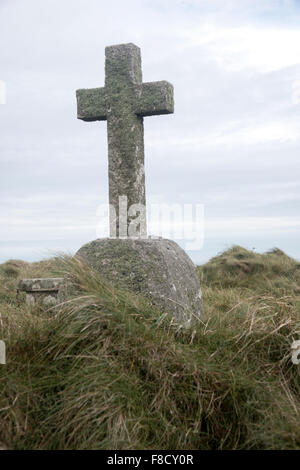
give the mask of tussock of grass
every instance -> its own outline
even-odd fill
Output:
[[[288,290],[300,294],[300,263],[289,257],[276,247],[264,254],[259,254],[243,248],[239,246],[235,246],[230,249],[211,259],[208,263],[203,266],[199,267],[199,271],[203,277],[204,281],[212,286],[233,287],[238,287],[263,290],[267,288],[271,285],[275,287]]]
[[[153,309],[143,298],[116,289],[80,261],[66,257],[33,264],[19,264],[11,261],[0,267],[0,337],[7,342],[7,366],[0,366],[0,441],[10,448],[21,449],[294,449],[300,448],[299,367],[292,364],[290,350],[292,339],[298,339],[300,306],[299,264],[276,249],[262,256],[236,246],[199,268],[205,305],[203,323],[193,330],[183,330],[166,315]],[[15,289],[19,278],[58,275],[63,273],[77,286],[72,298],[54,309],[38,306],[29,308],[15,298]],[[10,271],[12,266],[18,274]]]

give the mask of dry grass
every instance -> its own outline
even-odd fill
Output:
[[[66,257],[33,264],[12,261],[0,266],[0,337],[7,342],[8,365],[0,367],[0,443],[15,449],[300,449],[299,368],[291,363],[291,341],[299,337],[300,295],[300,265],[277,249],[261,256],[236,246],[199,268],[205,304],[205,318],[195,330],[183,330],[162,312],[157,312],[142,298],[114,288],[79,261]],[[15,290],[19,278],[62,274],[71,278],[77,293],[66,303],[50,310],[42,307],[28,308],[16,301]]]

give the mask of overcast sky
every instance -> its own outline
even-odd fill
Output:
[[[277,246],[300,260],[300,27],[300,0],[7,0],[0,0],[0,78],[7,86],[6,104],[0,105],[0,196],[0,262],[13,258],[38,260],[58,251],[75,252],[83,244],[97,237],[97,207],[108,201],[106,122],[87,123],[77,120],[75,90],[81,88],[104,86],[104,50],[106,45],[133,42],[142,49],[143,81],[167,80],[174,84],[175,114],[145,118],[146,189],[148,202],[204,204],[205,236],[202,250],[189,252],[194,261],[201,263],[235,243],[260,252]]]

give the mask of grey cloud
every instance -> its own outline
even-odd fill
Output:
[[[0,106],[0,220],[2,224],[0,236],[0,261],[11,257],[38,258],[39,247],[54,247],[63,250],[79,248],[80,244],[95,237],[96,212],[98,204],[107,200],[107,156],[105,123],[83,123],[76,120],[76,88],[104,86],[104,49],[106,45],[124,42],[134,42],[142,48],[144,81],[167,79],[175,85],[175,115],[145,118],[147,198],[156,196],[165,201],[205,203],[207,217],[234,216],[297,216],[299,212],[299,137],[296,132],[300,106],[292,102],[293,83],[299,79],[300,64],[292,64],[269,71],[255,69],[251,66],[233,70],[224,66],[213,53],[212,44],[218,49],[218,31],[225,28],[288,28],[299,16],[299,8],[295,2],[273,1],[204,1],[188,0],[176,1],[114,0],[107,2],[78,0],[0,1],[0,79],[7,81],[8,103]],[[202,261],[232,243],[248,243],[246,230],[244,237],[232,231],[225,239],[211,232],[202,253],[191,256]],[[267,240],[258,229],[255,241],[258,248],[271,247],[277,242],[288,248],[289,227],[285,236],[269,233]],[[202,35],[208,23],[216,35],[211,39],[195,45],[189,40],[189,32]],[[266,130],[275,123],[274,136],[265,142]],[[300,257],[296,243],[291,242],[291,255]],[[276,128],[286,130],[286,138],[277,139]]]

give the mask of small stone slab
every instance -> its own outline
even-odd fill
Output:
[[[37,303],[42,303],[45,305],[54,305],[62,301],[65,284],[64,278],[36,278],[32,279],[26,279],[20,280],[18,287],[18,292],[22,292],[22,291],[26,293],[26,305],[33,305]]]

